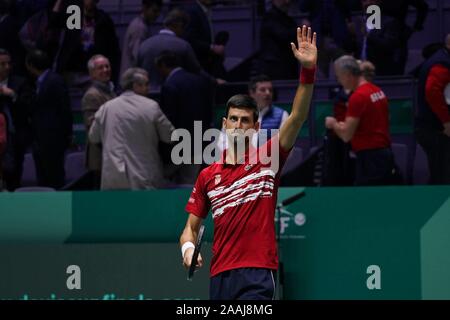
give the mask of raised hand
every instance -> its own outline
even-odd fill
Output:
[[[294,43],[291,43],[291,47],[294,55],[299,62],[300,62],[303,67],[310,68],[315,66],[317,62],[316,32],[312,33],[311,28],[304,25],[302,28],[298,27],[297,30],[297,39],[298,49]]]

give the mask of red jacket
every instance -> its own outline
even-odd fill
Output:
[[[432,67],[427,78],[426,83],[426,100],[432,110],[443,124],[449,122],[450,122],[450,115],[448,107],[444,97],[444,90],[447,84],[450,83],[450,70],[446,67],[439,64]]]

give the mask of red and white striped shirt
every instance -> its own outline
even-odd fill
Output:
[[[278,157],[279,165],[273,167],[265,161],[248,161],[250,156],[246,156],[244,163],[233,165],[217,162],[202,170],[198,177],[186,207],[186,211],[204,219],[211,208],[214,224],[213,257],[211,263],[211,277],[231,269],[252,267],[257,268],[278,269],[278,263],[274,219],[275,209],[280,178],[280,172],[290,152],[277,148],[272,148],[272,142],[276,139],[276,147],[278,147],[278,136],[274,136],[268,143],[261,147]]]

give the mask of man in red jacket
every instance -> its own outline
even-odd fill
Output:
[[[418,114],[416,120],[416,137],[418,142],[423,148],[427,156],[430,174],[430,184],[450,184],[450,104],[446,101],[445,92],[446,88],[450,83],[450,34],[448,34],[446,40],[446,46],[435,53],[424,63],[419,73],[418,96]]]
[[[381,89],[364,78],[357,60],[350,56],[343,56],[335,61],[335,71],[338,81],[345,89],[353,92],[349,99],[345,120],[340,122],[333,117],[326,117],[326,128],[333,130],[344,142],[351,142],[352,149],[357,155],[356,162],[355,185],[383,185],[397,183],[401,181],[394,180],[398,175],[391,149],[391,142],[389,128],[389,116],[388,101],[384,93]]]

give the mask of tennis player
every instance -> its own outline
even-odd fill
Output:
[[[268,165],[266,161],[251,161],[253,152],[247,131],[257,131],[259,127],[257,105],[251,97],[244,95],[237,95],[230,98],[226,107],[226,116],[223,120],[223,127],[227,130],[228,148],[223,152],[222,160],[214,163],[200,172],[186,207],[189,216],[185,227],[180,238],[180,243],[184,267],[189,268],[194,250],[194,244],[201,224],[211,208],[214,224],[214,235],[210,276],[210,300],[232,300],[236,299],[269,300],[274,298],[275,290],[274,274],[278,267],[278,260],[275,231],[274,218],[281,169],[308,115],[313,89],[317,57],[316,36],[308,27],[297,28],[297,46],[291,42],[292,52],[301,65],[300,83],[297,89],[290,114],[277,135],[273,136],[269,141],[260,147],[272,150],[269,155],[272,162],[279,162],[278,166]],[[204,263],[199,255],[198,268]],[[238,147],[244,141],[245,148]],[[278,147],[274,153],[273,144]]]

